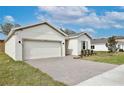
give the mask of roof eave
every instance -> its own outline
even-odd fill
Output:
[[[77,38],[81,36],[82,35],[87,35],[91,40],[92,38],[86,33],[82,33],[76,36],[70,36],[69,39]]]
[[[57,28],[47,22],[41,22],[43,23],[39,23],[25,26],[12,29],[8,35],[7,39],[5,41],[6,43],[9,39],[15,32],[16,31],[22,30],[28,28],[40,25],[45,24],[49,25],[51,27],[56,30],[60,33],[65,36],[69,36],[68,35]]]
[[[62,34],[66,36],[68,36],[68,35],[57,28],[55,27],[51,24],[45,21],[46,22],[43,22],[35,24],[25,26],[13,29],[14,31],[15,29],[15,31],[24,29],[28,28],[39,25],[46,24],[55,29],[56,30],[57,30]]]

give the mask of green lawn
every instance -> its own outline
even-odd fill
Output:
[[[24,62],[15,61],[13,60],[4,53],[0,52],[0,85],[43,85],[45,86],[54,85],[52,86],[56,85],[54,86],[62,85],[60,86],[64,85],[66,85],[62,83],[54,80],[49,76],[45,73],[44,73],[37,69],[32,67]]]
[[[96,61],[97,62],[103,62],[112,64],[116,64],[121,65],[119,64],[124,64],[124,52],[120,53],[116,53],[112,54],[114,53],[100,52],[95,52],[98,54],[87,57],[84,57],[83,59]]]

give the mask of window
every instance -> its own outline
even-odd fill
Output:
[[[93,45],[91,45],[91,49],[95,49],[95,46]]]
[[[80,42],[82,43],[81,47],[83,48],[81,49],[88,49],[88,43],[89,42],[85,41]]]

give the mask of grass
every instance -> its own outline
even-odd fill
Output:
[[[23,86],[24,85],[28,86],[29,85],[33,86],[38,85],[43,86],[41,85],[46,86],[61,86],[66,85],[62,83],[54,80],[49,76],[45,73],[44,73],[37,69],[32,67],[32,66],[29,65],[24,62],[16,61],[13,60],[4,53],[2,52],[0,52],[0,85],[5,85],[3,86],[8,85],[14,85],[18,86],[19,85]]]
[[[114,53],[100,52],[95,52],[98,54],[87,57],[85,57],[82,59],[89,60],[90,60],[98,62],[102,62],[106,63],[115,64],[119,65],[124,64],[124,52],[119,53],[121,52],[117,53],[112,54]]]

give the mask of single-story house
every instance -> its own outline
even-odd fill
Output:
[[[61,30],[53,26],[47,22],[43,22],[41,23],[35,24],[22,27],[15,28],[11,30],[5,42],[5,53],[11,57],[15,60],[22,60],[35,59],[44,58],[55,57],[59,57],[66,56],[66,54],[75,55],[80,55],[81,51],[81,49],[90,49],[91,45],[91,38],[87,33],[83,33],[83,32],[70,35],[68,35]]]
[[[91,44],[92,45],[94,49],[92,50],[97,51],[108,51],[108,50],[107,46],[106,48],[107,38],[101,38],[97,39],[92,39]],[[119,49],[123,49],[124,51],[124,36],[115,36],[117,43],[118,50]]]
[[[5,45],[4,40],[0,40],[0,52],[3,52],[4,50],[4,43]]]
[[[123,49],[124,51],[124,36],[116,36],[116,41],[119,43],[117,45],[119,49]]]
[[[92,39],[91,43],[94,51],[108,51],[108,50],[107,46],[106,48],[107,38],[100,38],[98,39]]]

